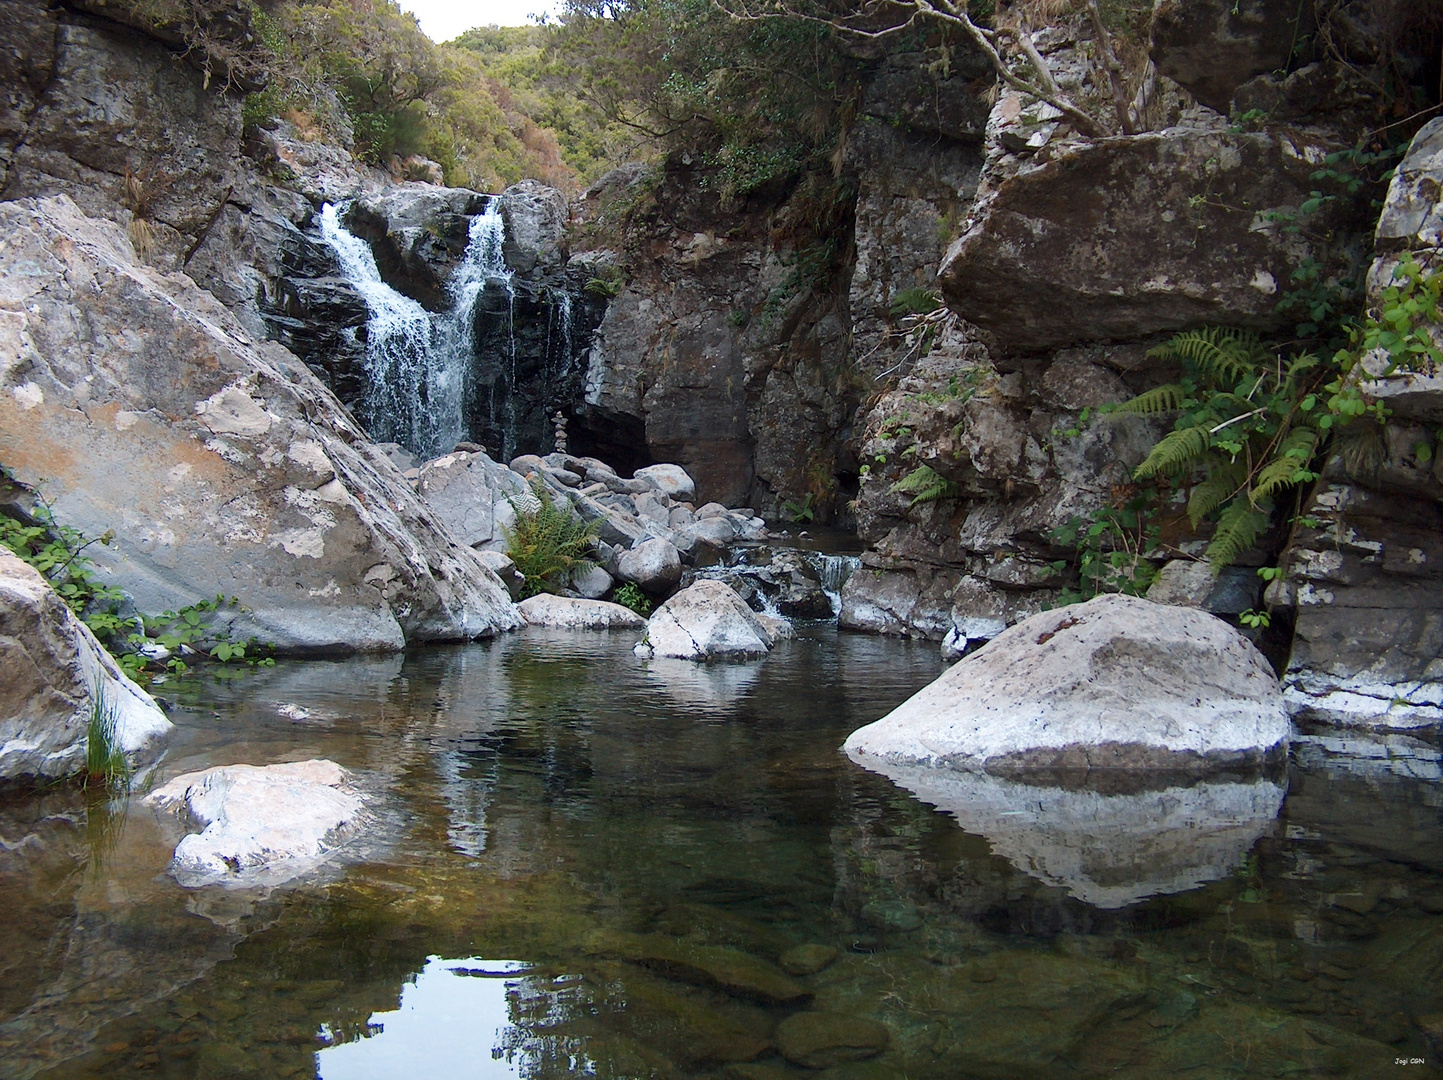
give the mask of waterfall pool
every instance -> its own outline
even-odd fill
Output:
[[[219,679],[204,671],[158,690],[175,701],[179,735],[161,769],[166,777],[210,765],[330,757],[353,771],[375,807],[367,827],[322,868],[280,888],[182,890],[165,872],[171,850],[149,809],[65,788],[0,804],[0,1078],[313,1078],[335,1079],[549,1077],[877,1080],[949,1078],[1438,1076],[1443,1023],[1443,781],[1438,747],[1423,740],[1315,733],[1296,743],[1285,775],[1162,785],[1029,785],[976,776],[934,805],[847,760],[836,748],[851,730],[882,715],[941,672],[937,645],[844,634],[819,623],[757,662],[722,666],[635,658],[632,634],[522,632],[488,643],[341,661],[293,662]]]

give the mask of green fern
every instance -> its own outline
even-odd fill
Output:
[[[1176,360],[1190,364],[1220,386],[1235,386],[1250,377],[1256,377],[1260,369],[1273,364],[1272,353],[1255,333],[1224,327],[1212,327],[1178,334],[1164,344],[1149,351],[1149,357],[1166,360]]]
[[[1180,384],[1168,384],[1145,392],[1112,408],[1113,412],[1142,415],[1155,415],[1179,410],[1186,397],[1186,389]]]
[[[1307,467],[1316,455],[1319,441],[1319,432],[1309,427],[1293,427],[1279,445],[1274,458],[1257,471],[1248,498],[1255,504],[1271,497],[1284,489],[1309,478]]]
[[[1236,495],[1247,485],[1246,468],[1239,463],[1223,462],[1215,466],[1192,490],[1187,507],[1187,515],[1192,526],[1195,530],[1206,518]]]
[[[923,464],[892,485],[891,490],[898,493],[913,495],[910,505],[914,507],[922,503],[954,498],[958,495],[959,491],[957,484],[938,473],[929,466]]]
[[[1147,457],[1133,472],[1136,479],[1145,479],[1164,474],[1179,474],[1196,464],[1210,447],[1210,431],[1208,425],[1204,424],[1176,430],[1163,437],[1154,447]]]
[[[1267,529],[1271,518],[1271,505],[1255,506],[1245,498],[1234,498],[1220,514],[1216,531],[1204,554],[1215,572],[1235,562],[1258,542]]]
[[[523,594],[528,597],[543,592],[555,592],[567,586],[574,577],[593,567],[594,561],[586,557],[593,547],[600,521],[582,522],[569,505],[558,506],[549,488],[540,480],[533,479],[530,486],[536,506],[520,505],[510,495],[506,498],[516,513],[516,524],[505,530],[509,556],[525,579]]]

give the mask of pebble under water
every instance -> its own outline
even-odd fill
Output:
[[[941,673],[936,645],[845,635],[817,626],[758,663],[708,666],[633,657],[633,635],[524,632],[487,644],[333,662],[290,663],[221,680],[202,673],[159,690],[177,702],[178,737],[161,771],[166,776],[218,764],[328,757],[355,771],[376,807],[366,827],[319,870],[280,888],[182,890],[165,872],[173,841],[147,808],[65,788],[0,805],[0,1076],[20,1078],[391,1078],[550,1077],[783,1079],[1371,1077],[1443,1075],[1443,788],[1435,744],[1319,733],[1295,743],[1286,775],[1137,785],[1070,776],[1033,784],[981,777],[920,795],[848,762],[838,744]]]

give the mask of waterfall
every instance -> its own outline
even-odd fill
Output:
[[[341,211],[328,202],[321,211],[320,235],[335,254],[343,275],[364,299],[368,309],[365,357],[367,388],[360,410],[373,440],[399,442],[424,459],[447,452],[467,435],[464,414],[468,375],[475,350],[474,323],[476,303],[488,284],[504,287],[512,304],[510,338],[514,381],[515,350],[513,277],[502,256],[504,229],[499,198],[491,198],[483,213],[471,219],[467,247],[447,286],[452,305],[447,311],[433,314],[383,281],[369,246],[340,223]]]
[[[834,616],[840,614],[842,605],[840,594],[847,581],[861,565],[859,557],[850,555],[815,554],[813,558],[822,587],[832,605]]]

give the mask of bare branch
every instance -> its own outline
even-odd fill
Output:
[[[1119,123],[1125,136],[1137,133],[1133,122],[1123,69],[1114,49],[1111,37],[1105,26],[1098,0],[1087,0],[1087,7],[1102,63],[1108,75]]]

